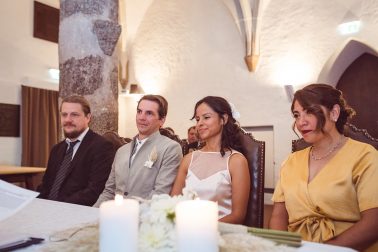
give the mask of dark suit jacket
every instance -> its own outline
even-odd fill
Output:
[[[78,204],[92,206],[96,201],[103,190],[111,170],[111,166],[115,155],[115,151],[111,143],[106,140],[101,136],[89,129],[72,160],[70,169],[60,189],[58,197],[58,201]],[[59,168],[63,160],[67,147],[67,143],[63,141],[54,146],[51,150],[46,172],[41,185],[38,189],[40,192],[39,198],[47,199]]]

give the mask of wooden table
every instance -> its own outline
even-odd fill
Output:
[[[0,165],[0,179],[1,179],[8,182],[21,182],[25,183],[25,187],[28,189],[34,189],[33,186],[33,177],[38,174],[43,173],[45,172],[46,168],[38,167],[32,167],[16,166]]]

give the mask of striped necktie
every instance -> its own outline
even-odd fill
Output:
[[[78,140],[69,143],[69,147],[60,166],[54,181],[54,184],[52,185],[48,199],[53,200],[57,200],[60,188],[62,184],[68,173],[71,164],[73,153],[73,149],[75,145],[80,141]]]
[[[131,154],[130,153],[129,168],[130,168],[132,163],[134,160],[136,153],[138,149],[142,143],[142,141],[136,138],[135,137],[134,143]]]

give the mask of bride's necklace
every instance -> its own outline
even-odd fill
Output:
[[[311,146],[310,154],[312,159],[315,160],[321,160],[327,157],[337,149],[341,144],[343,140],[343,137],[341,136],[339,141],[332,147],[331,147],[327,153],[322,156],[318,157],[317,158],[314,154],[314,146]]]

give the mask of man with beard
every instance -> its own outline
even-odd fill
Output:
[[[168,108],[168,104],[165,98],[159,95],[145,95],[138,102],[136,117],[136,123],[138,130],[138,135],[133,138],[133,141],[119,148],[117,152],[112,166],[112,170],[104,190],[94,206],[98,207],[102,202],[113,199],[116,193],[124,196],[128,198],[133,197],[150,198],[155,194],[168,194],[170,191],[177,173],[178,167],[182,158],[182,150],[179,143],[161,134],[159,130],[164,124],[166,117]]]
[[[51,150],[46,171],[42,183],[38,188],[40,198],[90,206],[94,204],[103,190],[111,169],[111,165],[115,154],[112,144],[96,133],[90,130],[88,126],[91,118],[91,113],[89,103],[84,97],[75,95],[63,99],[60,110],[61,123],[64,133],[66,139],[54,146]]]

